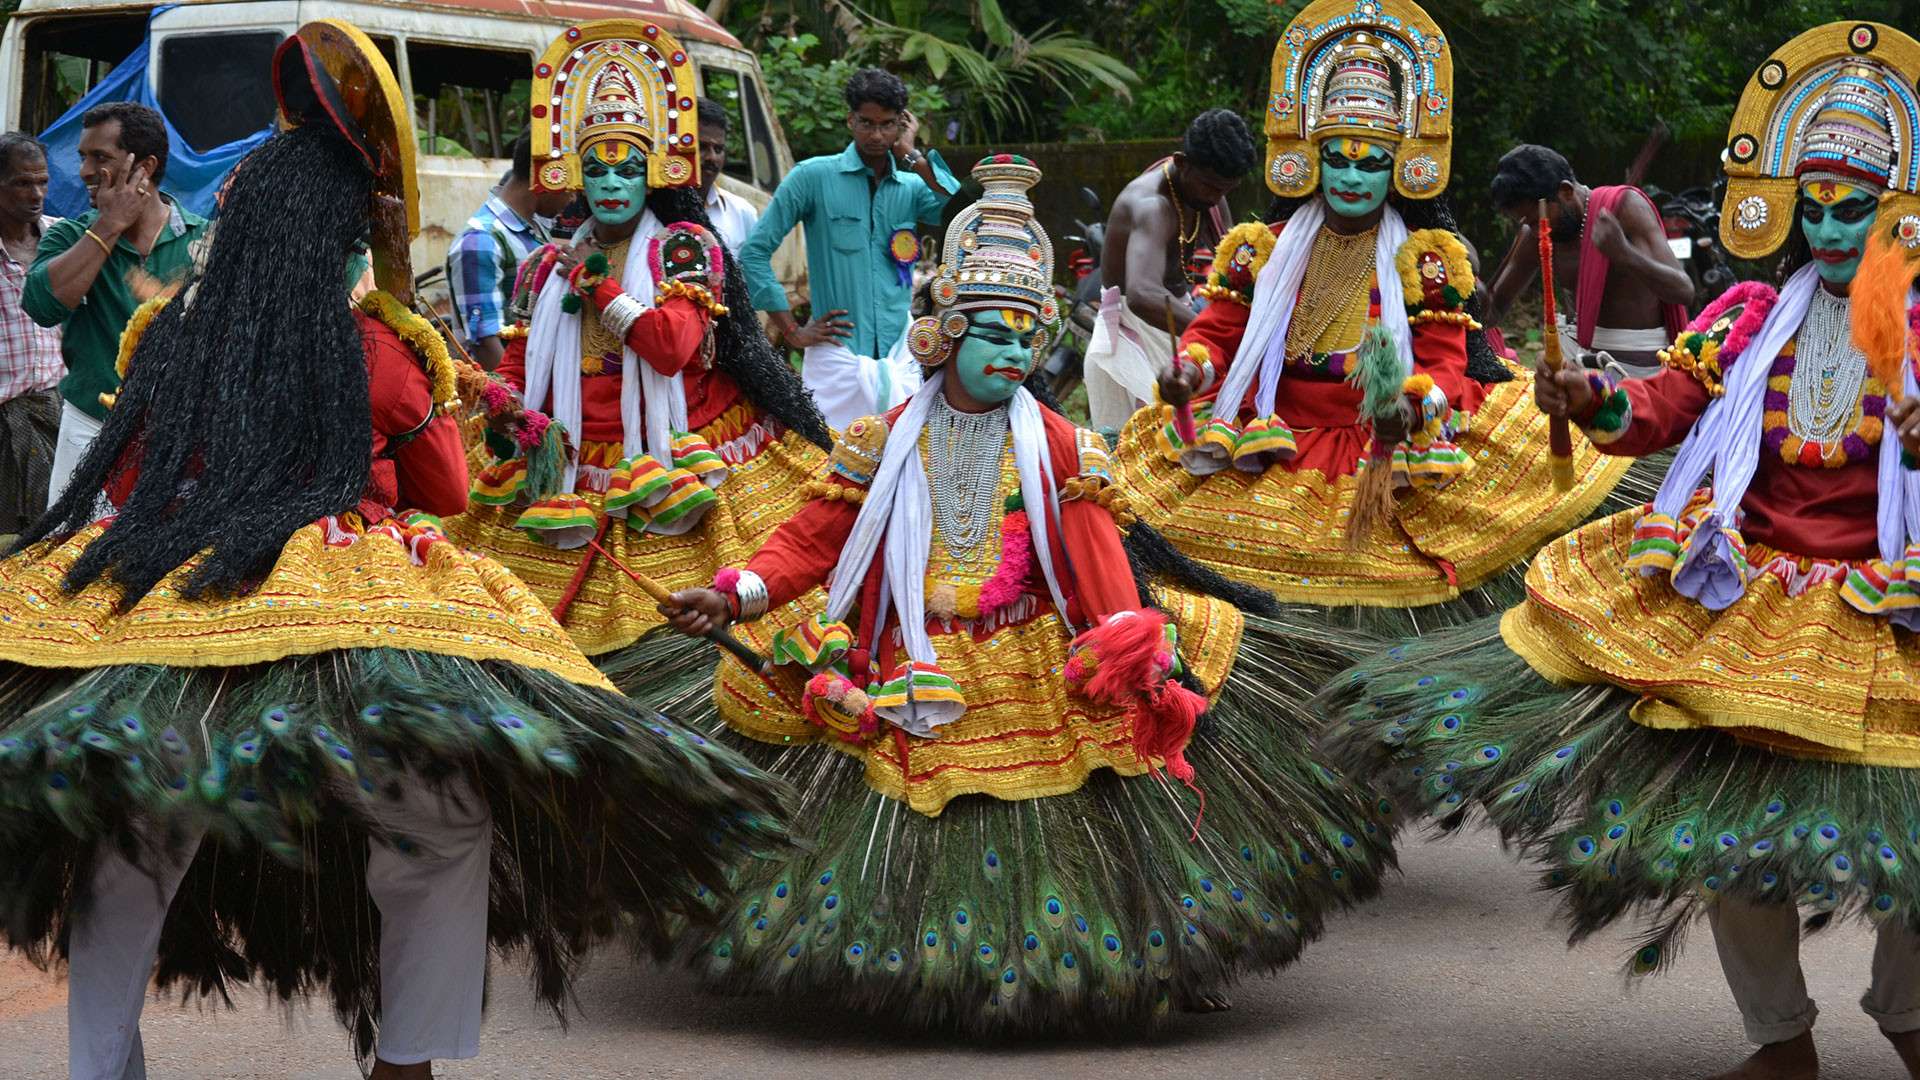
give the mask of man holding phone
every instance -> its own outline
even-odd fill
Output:
[[[917,366],[898,348],[910,318],[914,264],[919,260],[917,225],[939,225],[943,208],[960,186],[937,152],[917,149],[918,120],[908,108],[908,89],[901,79],[878,68],[856,71],[845,87],[851,142],[843,152],[801,161],[783,180],[739,256],[755,308],[766,312],[785,345],[806,351],[802,374],[828,421],[837,428],[856,417],[883,412],[917,386]],[[771,268],[772,253],[796,224],[805,224],[813,320],[802,326],[791,316],[789,300]]]
[[[131,101],[100,104],[83,115],[78,174],[89,191],[93,210],[46,229],[22,291],[21,307],[38,325],[63,329],[62,351],[66,372],[60,384],[62,412],[48,495],[49,505],[59,498],[76,466],[98,433],[107,410],[101,398],[118,390],[116,362],[121,334],[137,305],[162,287],[183,280],[193,264],[192,246],[205,230],[207,222],[159,192],[169,156],[167,129],[159,112]]]

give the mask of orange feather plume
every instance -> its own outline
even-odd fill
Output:
[[[1850,288],[1851,330],[1853,343],[1867,359],[1870,373],[1885,387],[1893,400],[1901,398],[1904,381],[1902,369],[1910,347],[1908,309],[1909,292],[1920,268],[1920,249],[1910,250],[1895,241],[1889,230],[1877,227],[1872,230],[1862,260]]]

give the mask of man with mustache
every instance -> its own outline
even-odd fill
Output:
[[[1101,268],[1103,291],[1099,318],[1085,356],[1085,376],[1091,427],[1106,433],[1118,430],[1139,405],[1153,398],[1153,385],[1172,355],[1172,343],[1166,334],[1167,309],[1171,303],[1175,325],[1182,331],[1196,314],[1187,267],[1197,249],[1216,245],[1232,218],[1226,199],[1260,160],[1244,121],[1229,109],[1211,109],[1197,116],[1188,128],[1180,151],[1150,166],[1123,189],[1109,215]]]
[[[42,239],[22,291],[21,307],[40,326],[64,328],[62,350],[67,372],[60,385],[63,403],[48,500],[56,500],[100,429],[106,410],[100,399],[118,389],[115,365],[121,335],[137,304],[136,281],[182,279],[192,266],[191,248],[208,223],[160,192],[169,154],[167,129],[159,112],[134,102],[112,102],[85,112],[78,147],[80,177],[88,189],[94,210],[51,227]]]
[[[1556,281],[1573,284],[1573,324],[1560,327],[1568,356],[1606,356],[1621,375],[1650,374],[1659,369],[1657,353],[1668,345],[1686,323],[1695,288],[1669,248],[1658,211],[1642,190],[1625,184],[1591,189],[1579,182],[1564,156],[1545,146],[1522,144],[1502,156],[1490,186],[1494,202],[1518,228],[1517,250],[1532,251],[1539,200],[1547,199],[1553,235]],[[1537,260],[1519,257],[1503,267],[1491,286],[1494,320],[1498,320],[1522,290],[1538,278]]]

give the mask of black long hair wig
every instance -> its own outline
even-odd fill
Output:
[[[1402,217],[1409,232],[1438,227],[1462,237],[1450,199],[1445,193],[1421,200],[1406,199],[1390,189],[1387,201]],[[1508,381],[1514,377],[1511,370],[1499,360],[1486,338],[1484,330],[1474,329],[1467,333],[1468,375],[1477,381],[1486,384]],[[1284,222],[1300,207],[1318,195],[1288,198],[1276,197],[1271,202],[1264,220],[1269,224]],[[1480,289],[1466,299],[1464,310],[1478,321],[1485,312]]]
[[[363,348],[345,277],[349,257],[368,228],[372,177],[357,153],[332,129],[314,123],[274,136],[249,156],[234,178],[203,266],[151,322],[139,342],[115,405],[60,500],[20,538],[16,548],[50,536],[67,537],[93,521],[100,492],[127,469],[138,469],[131,491],[110,527],[86,548],[67,576],[65,586],[75,591],[105,576],[122,587],[121,608],[136,605],[161,579],[204,551],[206,557],[182,582],[183,595],[242,595],[259,585],[296,529],[356,505],[369,479],[372,425]]]
[[[726,250],[724,303],[730,312],[715,322],[715,368],[731,377],[750,401],[774,418],[825,450],[832,447],[831,431],[797,373],[773,347],[758,322],[735,251]],[[704,201],[697,186],[650,190],[645,205],[663,225],[691,222],[702,225],[719,238],[704,210]]]

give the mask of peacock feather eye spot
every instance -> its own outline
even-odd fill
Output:
[[[1314,863],[1314,859],[1311,852],[1301,851],[1299,855],[1299,861],[1304,865],[1310,865]]]
[[[1463,701],[1469,697],[1469,691],[1464,688],[1453,690],[1449,695],[1449,699],[1456,702]]]
[[[1063,967],[1067,969],[1074,969],[1077,965],[1077,960],[1075,956],[1071,951],[1063,954],[1061,962]]]
[[[1722,833],[1717,839],[1721,849],[1730,850],[1738,846],[1740,842],[1738,835],[1730,833]]]
[[[994,950],[990,944],[986,943],[981,943],[978,947],[978,955],[983,959],[990,959],[993,955]]]
[[[1620,817],[1624,812],[1624,804],[1619,800],[1615,799],[1608,802],[1605,808],[1605,812],[1608,817]]]
[[[385,711],[383,707],[379,705],[369,705],[362,710],[360,715],[364,719],[371,722],[378,722],[384,715]]]
[[[1423,676],[1416,681],[1416,686],[1420,688],[1426,688],[1432,686],[1437,680],[1432,676]]]
[[[832,870],[829,870],[822,873],[818,879],[818,884],[822,886],[826,886],[830,884],[835,876]]]
[[[830,911],[838,907],[839,899],[837,894],[829,894],[823,901],[822,905],[824,909]]]
[[[754,930],[764,931],[768,925],[768,920],[764,917],[760,917],[755,920],[754,925]]]
[[[997,868],[1000,864],[1000,859],[996,852],[990,849],[985,856],[985,863],[988,868]]]
[[[1057,898],[1050,896],[1045,900],[1045,909],[1050,914],[1057,915],[1062,913],[1062,904]]]
[[[343,745],[337,745],[333,748],[335,756],[344,761],[352,761],[354,756],[350,749]]]
[[[1481,749],[1479,753],[1483,762],[1490,763],[1496,761],[1503,755],[1500,747],[1489,745]]]
[[[1037,950],[1040,944],[1038,936],[1032,932],[1028,932],[1023,939],[1023,946],[1025,950],[1031,952]]]
[[[1016,971],[1011,967],[1007,967],[1002,973],[1001,978],[1003,984],[1010,985],[1014,983],[1017,979]]]
[[[1768,803],[1765,808],[1765,812],[1770,815],[1778,815],[1784,811],[1784,804],[1778,800],[1773,800]]]
[[[1271,923],[1273,920],[1272,912],[1264,911],[1259,912],[1259,917],[1263,923]]]
[[[780,882],[774,887],[773,894],[777,899],[783,899],[788,896],[790,889],[788,883],[784,882]]]
[[[1083,934],[1088,932],[1089,925],[1084,916],[1079,915],[1075,915],[1074,920],[1074,924],[1077,931]]]
[[[1102,940],[1104,946],[1108,952],[1113,953],[1118,952],[1120,948],[1120,942],[1118,938],[1111,934],[1105,934]]]
[[[1200,888],[1203,892],[1212,893],[1214,886],[1210,879],[1201,879],[1199,883]]]
[[[1770,889],[1778,883],[1779,879],[1778,874],[1772,871],[1762,873],[1761,880],[1762,889]]]
[[[963,927],[968,925],[969,919],[968,913],[964,908],[956,909],[953,918],[955,924]]]
[[[1826,892],[1826,884],[1819,882],[1815,882],[1808,886],[1808,894],[1814,897],[1823,896]]]
[[[1249,846],[1243,846],[1239,851],[1243,861],[1252,862],[1256,859],[1253,849]]]
[[[1351,849],[1355,846],[1356,842],[1355,838],[1349,834],[1344,832],[1339,835],[1338,840],[1343,848]]]
[[[1236,887],[1231,889],[1229,895],[1236,902],[1243,902],[1245,898],[1245,891],[1240,888]]]
[[[1795,825],[1792,831],[1793,836],[1797,839],[1805,840],[1810,834],[1810,829],[1804,825]]]
[[[1772,840],[1768,839],[1762,839],[1755,842],[1749,850],[1756,856],[1771,851],[1774,845]]]
[[[1838,839],[1840,835],[1838,828],[1833,825],[1829,824],[1820,827],[1819,834],[1823,839],[1830,841],[1834,841]]]
[[[121,718],[120,723],[121,727],[130,734],[138,734],[141,730],[142,726],[140,721],[136,716],[129,715]]]
[[[1606,835],[1611,840],[1617,841],[1626,835],[1627,831],[1627,827],[1622,824],[1616,824],[1610,827]]]
[[[1183,895],[1180,900],[1180,904],[1184,909],[1191,910],[1196,907],[1197,901],[1191,895]]]
[[[104,734],[97,732],[88,732],[82,738],[82,740],[92,746],[99,747],[110,745],[110,742]]]
[[[925,934],[923,940],[923,945],[928,948],[932,948],[937,947],[939,939],[938,935],[936,931],[929,930]]]
[[[1874,905],[1875,909],[1883,913],[1889,912],[1893,909],[1895,902],[1893,897],[1888,894],[1880,894],[1874,901]]]
[[[790,958],[798,958],[802,950],[801,944],[797,942],[788,948],[786,955]]]
[[[1877,845],[1883,842],[1883,835],[1878,828],[1866,830],[1865,837],[1867,843],[1871,845]]]
[[[1149,931],[1148,939],[1149,945],[1154,948],[1158,948],[1164,945],[1165,941],[1164,933],[1157,929]]]
[[[75,719],[83,719],[92,715],[96,710],[96,706],[90,703],[76,705],[68,709],[68,717]]]

